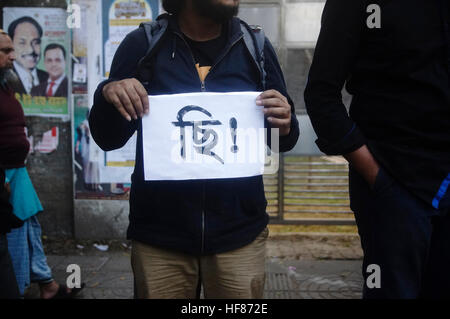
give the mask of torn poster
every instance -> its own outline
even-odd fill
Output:
[[[266,140],[262,107],[255,104],[256,98],[260,93],[256,92],[234,92],[232,93],[193,93],[169,95],[149,96],[150,113],[142,119],[144,165],[145,180],[179,180],[202,179],[233,178],[262,175],[264,171]]]
[[[28,133],[28,129],[26,126],[25,129],[24,127],[25,135],[28,141],[30,146],[28,155],[32,154],[34,151],[34,146],[33,148],[34,143],[34,139],[33,136],[29,136]]]
[[[37,144],[34,148],[34,150],[41,153],[46,154],[50,153],[56,150],[58,146],[59,136],[59,128],[57,127],[53,127],[52,129],[44,133],[41,141],[37,143]]]

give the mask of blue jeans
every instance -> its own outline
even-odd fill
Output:
[[[411,194],[399,183],[392,178],[385,170],[381,169],[372,188],[368,184],[355,170],[351,169],[349,175],[351,208],[354,212],[364,254],[363,267],[362,271],[364,279],[363,298],[369,299],[376,298],[402,299],[419,298],[450,298],[450,218],[449,209],[436,210],[430,205]],[[372,264],[380,266],[381,282],[381,288],[367,286],[367,279],[372,280],[372,271],[367,272],[367,267]]]
[[[41,228],[36,215],[34,215],[25,221],[23,226],[12,230],[7,236],[9,253],[10,253],[17,282],[20,294],[23,297],[25,289],[29,286],[31,282],[48,283],[52,281],[52,272],[49,266],[48,266],[41,239]]]

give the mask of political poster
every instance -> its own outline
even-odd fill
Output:
[[[104,64],[104,76],[108,77],[114,55],[121,42],[127,34],[139,27],[142,22],[147,22],[155,20],[159,13],[160,5],[158,0],[103,0],[102,4],[103,20],[103,42],[104,46],[103,50]]]
[[[60,8],[10,7],[5,7],[3,11],[3,29],[7,31],[13,41],[16,57],[14,64],[14,70],[17,76],[17,80],[14,86],[16,97],[21,103],[26,116],[60,117],[69,120],[68,98],[69,84],[68,73],[70,65],[70,33],[66,23],[67,17],[66,11]]]
[[[96,7],[94,2],[90,0],[72,0],[72,5],[78,6],[80,11],[80,26],[72,28],[72,46],[73,50],[72,67],[72,93],[77,94],[88,94],[88,63],[87,59],[88,55],[88,36],[89,32],[88,23],[88,12],[95,10]]]
[[[84,94],[73,94],[73,124],[74,122],[73,141],[74,177],[75,199],[97,199],[126,200],[129,198],[130,178],[134,165],[134,161],[135,145],[127,148],[130,153],[133,153],[133,162],[131,167],[109,167],[105,164],[106,156],[111,152],[103,152],[95,143],[91,135],[88,118],[89,118],[90,106],[88,95]],[[109,158],[118,162],[124,159],[117,155]],[[114,163],[118,166],[120,164]]]

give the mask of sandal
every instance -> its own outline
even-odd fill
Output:
[[[80,288],[72,288],[70,292],[67,292],[68,287],[64,284],[60,284],[57,293],[51,298],[49,299],[72,299],[85,287],[85,283],[82,283]]]

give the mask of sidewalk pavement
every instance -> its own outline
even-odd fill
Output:
[[[274,299],[357,299],[361,298],[361,289],[363,280],[361,274],[362,254],[359,242],[359,237],[355,235],[309,234],[270,235],[267,246],[265,298]],[[133,277],[130,262],[131,249],[125,243],[122,250],[114,250],[103,252],[87,248],[79,249],[78,253],[72,251],[68,254],[47,254],[48,261],[58,282],[64,283],[69,275],[66,271],[69,264],[78,264],[81,269],[81,280],[87,285],[77,298],[83,299],[128,299],[133,298]],[[38,291],[35,284],[26,293],[26,298],[38,298]]]

